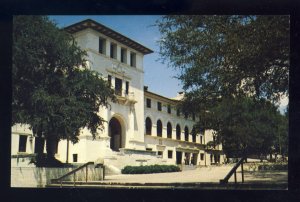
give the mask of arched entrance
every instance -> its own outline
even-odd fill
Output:
[[[109,136],[111,137],[110,142],[110,148],[114,151],[119,151],[119,150],[122,146],[122,129],[121,124],[117,118],[114,117],[110,120],[109,125]]]

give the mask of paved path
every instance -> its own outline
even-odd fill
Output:
[[[133,183],[180,183],[203,182],[210,182],[219,183],[220,179],[223,179],[228,173],[233,166],[231,165],[224,165],[222,166],[217,166],[197,168],[196,170],[189,170],[180,172],[168,173],[146,174],[136,174],[132,175],[128,174],[106,176],[105,182]],[[270,183],[283,182],[283,183],[287,182],[287,171],[262,171],[250,172],[245,171],[244,176],[245,182],[265,182]],[[237,181],[241,183],[241,176],[240,169],[238,169],[237,174]],[[234,177],[232,176],[229,180],[229,182],[234,182]]]

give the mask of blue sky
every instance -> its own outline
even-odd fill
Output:
[[[158,61],[159,56],[158,52],[160,48],[156,42],[160,37],[159,29],[154,25],[156,20],[160,18],[160,16],[154,15],[143,16],[139,15],[124,15],[120,16],[116,15],[111,16],[105,15],[100,16],[48,16],[56,22],[59,27],[64,27],[83,20],[87,19],[91,19],[96,21],[116,31],[149,48],[155,52],[145,56],[144,59],[144,85],[148,86],[149,91],[151,91],[167,97],[171,98],[176,96],[178,91],[181,91],[180,81],[174,78],[173,78],[176,74],[175,70],[162,63]]]

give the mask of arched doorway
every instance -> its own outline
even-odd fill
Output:
[[[111,137],[110,142],[110,148],[114,151],[119,151],[119,150],[122,146],[122,129],[121,124],[117,118],[114,117],[110,120],[109,125],[109,136]]]

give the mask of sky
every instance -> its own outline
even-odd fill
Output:
[[[157,27],[153,26],[156,20],[162,16],[154,15],[143,16],[139,15],[124,15],[120,16],[116,15],[111,16],[107,15],[100,16],[48,16],[57,23],[58,27],[64,27],[83,20],[87,19],[91,19],[96,21],[143,45],[155,52],[144,56],[144,85],[147,86],[149,91],[159,94],[163,96],[171,98],[176,97],[177,93],[182,90],[179,79],[174,78],[176,71],[172,68],[167,66],[167,64],[162,64],[159,60],[159,47],[156,41],[160,39],[160,33]]]
[[[157,42],[160,38],[160,33],[157,27],[153,26],[158,19],[162,16],[156,15],[109,15],[89,15],[83,16],[79,15],[73,16],[64,15],[62,16],[50,16],[48,17],[57,23],[58,27],[62,28],[86,19],[91,19],[96,21],[143,45],[155,52],[144,56],[144,85],[147,86],[149,91],[159,94],[163,96],[171,98],[176,97],[177,93],[182,90],[182,86],[179,80],[173,77],[177,75],[176,70],[159,61],[159,46]],[[288,103],[288,98],[283,98],[279,110],[283,113]]]

